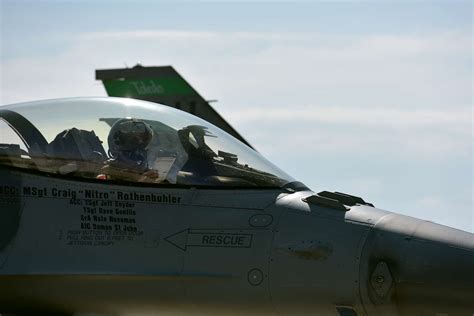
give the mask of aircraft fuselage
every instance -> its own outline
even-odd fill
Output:
[[[352,315],[468,315],[473,312],[473,235],[443,226],[358,204],[342,210],[313,203],[307,198],[316,194],[310,191],[290,193],[279,190],[244,190],[138,187],[78,181],[1,168],[0,173],[1,238],[0,243],[0,305],[5,312],[29,312],[41,310],[62,313],[80,313],[133,314],[138,313],[243,314],[285,314]]]

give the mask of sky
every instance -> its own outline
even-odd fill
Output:
[[[360,196],[381,208],[474,232],[473,189],[473,92],[472,1],[335,1],[331,2],[287,1],[126,1],[0,1],[0,101],[2,105],[32,100],[79,96],[106,96],[103,85],[94,79],[94,69],[130,67],[139,62],[145,66],[173,65],[206,99],[218,99],[213,105],[257,150],[282,169],[315,191],[338,191]]]

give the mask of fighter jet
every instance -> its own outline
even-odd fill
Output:
[[[321,315],[343,316],[400,315],[474,315],[474,234],[379,209],[362,198],[345,193],[324,191],[316,193],[275,166],[246,144],[206,121],[177,109],[145,101],[123,98],[71,98],[2,106],[0,113],[0,312],[9,314],[124,315]]]

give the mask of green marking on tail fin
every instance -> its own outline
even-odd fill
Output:
[[[103,81],[106,91],[109,96],[120,97],[142,98],[149,96],[161,96],[184,95],[191,95],[195,93],[191,87],[185,81],[178,77],[173,78],[163,78],[155,79],[157,78],[135,79],[111,79]]]

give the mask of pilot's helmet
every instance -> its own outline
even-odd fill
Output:
[[[143,151],[146,150],[152,139],[153,135],[153,131],[149,125],[142,120],[130,118],[123,118],[114,123],[109,133],[108,139],[109,151],[112,157],[117,157],[120,153],[127,152]]]

